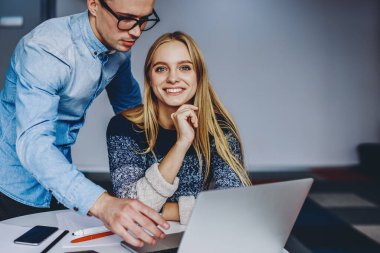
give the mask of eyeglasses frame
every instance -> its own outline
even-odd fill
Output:
[[[153,12],[148,16],[151,16],[152,14],[156,17],[154,19],[150,19],[146,17],[145,17],[138,19],[130,17],[124,17],[120,16],[114,12],[104,0],[99,0],[102,6],[103,7],[115,17],[118,21],[117,26],[119,30],[125,31],[129,31],[133,29],[138,25],[140,27],[141,31],[147,31],[153,28],[160,20],[160,19],[154,9],[153,8]],[[124,20],[133,20],[137,22],[130,28],[128,29],[120,29],[119,27],[119,23]],[[148,21],[155,21],[154,25],[153,25],[148,29],[141,29],[140,25]]]

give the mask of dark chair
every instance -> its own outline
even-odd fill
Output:
[[[380,179],[380,143],[363,143],[358,145],[357,150],[359,158],[360,164],[360,169],[367,174],[371,176],[375,176],[378,179]]]
[[[110,173],[104,172],[84,172],[84,175],[89,179],[98,185],[104,188],[109,193],[112,195],[113,195],[112,185],[110,177]]]

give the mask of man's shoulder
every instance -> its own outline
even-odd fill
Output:
[[[63,17],[53,18],[43,22],[22,38],[22,43],[26,46],[38,46],[51,53],[59,53],[63,54],[69,49],[73,47],[75,38],[75,32],[73,28],[73,24],[83,13]]]

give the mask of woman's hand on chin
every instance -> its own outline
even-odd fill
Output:
[[[196,111],[198,110],[198,107],[189,104],[185,104],[181,106],[180,106],[176,112],[171,114],[172,119],[177,132],[177,142],[190,146],[191,146],[195,136],[195,131],[194,129],[198,127],[198,119]]]

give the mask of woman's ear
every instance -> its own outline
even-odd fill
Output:
[[[87,0],[87,4],[88,8],[89,11],[92,16],[96,16],[97,14],[98,3],[97,0]]]

